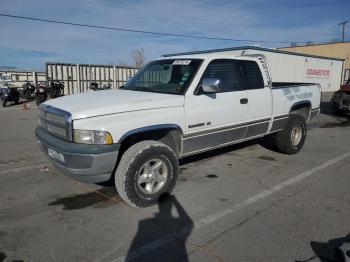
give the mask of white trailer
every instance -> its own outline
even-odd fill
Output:
[[[240,47],[219,49],[170,54],[162,55],[165,57],[183,55],[187,55],[211,53],[219,53],[227,55],[231,55],[239,56],[243,54],[246,55],[263,55],[267,58],[272,78],[272,82],[277,83],[316,83],[321,85],[322,92],[334,92],[340,89],[344,59],[342,59],[303,54],[259,47],[245,46],[247,47]]]

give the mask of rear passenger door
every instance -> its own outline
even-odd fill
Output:
[[[245,138],[250,137],[257,136],[263,134],[267,132],[272,113],[272,99],[271,90],[267,83],[264,82],[259,65],[254,61],[244,60],[239,61],[242,79],[244,83],[244,89],[247,91],[248,103],[249,118],[251,122],[249,126]]]

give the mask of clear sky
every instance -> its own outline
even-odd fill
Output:
[[[350,20],[350,0],[209,0],[178,0],[174,1],[164,0],[74,0],[0,0],[0,13],[4,13],[80,23],[123,28],[170,33],[227,38],[294,42],[305,41],[322,42],[329,41],[335,38],[341,39],[341,29],[338,23],[345,20]],[[221,41],[150,35],[85,28],[66,25],[49,24],[33,21],[19,20],[12,18],[0,17],[0,66],[13,66],[21,68],[43,69],[46,61],[55,62],[115,64],[122,62],[131,63],[130,50],[144,48],[146,60],[154,59],[165,53],[228,47],[253,44],[248,42]],[[260,46],[267,47],[289,46],[289,44],[260,44]],[[346,30],[346,40],[350,41],[350,22]]]

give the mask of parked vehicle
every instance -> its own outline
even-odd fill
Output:
[[[350,79],[343,85],[342,85],[339,91],[335,92],[332,98],[331,103],[335,111],[339,114],[345,114],[350,112]]]
[[[35,93],[36,89],[35,85],[30,83],[31,82],[26,82],[22,87],[21,93],[21,97],[28,100],[32,98]]]
[[[41,84],[38,84],[36,87],[36,104],[39,105],[47,100],[48,95],[46,86]]]
[[[5,91],[6,89],[7,91],[8,87],[2,86],[0,86],[0,99],[2,99],[3,94]]]
[[[90,85],[89,89],[93,90],[94,91],[107,90],[111,89],[111,85],[108,83],[109,84],[105,84],[105,83],[100,85],[99,87],[99,84],[96,82],[91,82]]]
[[[1,95],[2,102],[2,106],[5,107],[6,107],[9,102],[12,104],[13,103],[18,104],[20,99],[20,92],[16,89],[18,88],[11,87],[7,87],[9,88],[3,88],[2,91],[2,97]]]
[[[45,102],[39,108],[40,125],[36,130],[37,141],[42,149],[63,173],[81,181],[90,182],[99,182],[114,179],[118,193],[130,205],[140,207],[152,206],[163,193],[173,191],[178,175],[178,159],[213,149],[261,137],[269,136],[281,152],[288,154],[294,154],[300,151],[305,143],[308,121],[320,114],[320,84],[287,83],[273,83],[266,58],[262,55],[237,56],[215,53],[170,57],[151,62],[143,68],[120,89],[101,93],[98,100],[93,93],[83,93]]]
[[[97,82],[91,82],[89,88],[90,89],[94,91],[97,91],[99,88],[99,86]]]
[[[62,82],[58,81],[51,81],[50,84],[49,90],[49,94],[50,98],[56,98],[64,95],[64,84]]]
[[[100,90],[110,90],[111,88],[111,84],[109,83],[103,83],[100,88]]]

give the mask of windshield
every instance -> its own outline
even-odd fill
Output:
[[[128,90],[162,93],[173,94],[177,94],[179,95],[184,94],[191,82],[199,67],[203,60],[197,59],[171,59],[167,60],[163,60],[155,61],[151,62],[144,67],[121,88]]]

